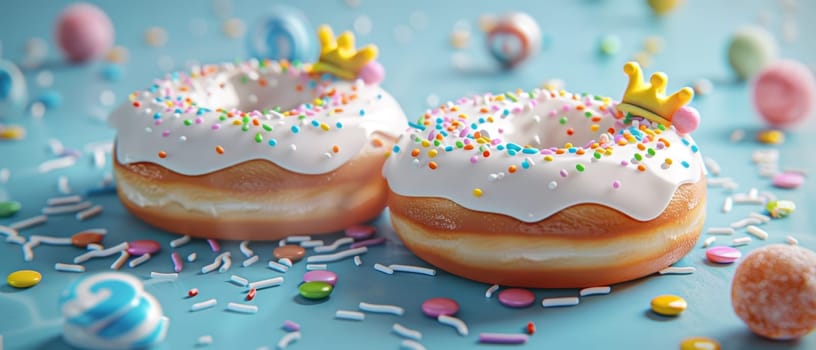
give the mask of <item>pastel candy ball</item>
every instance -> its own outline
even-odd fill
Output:
[[[266,58],[274,60],[284,59],[289,61],[312,62],[316,54],[317,44],[306,16],[298,10],[283,6],[276,6],[271,14],[254,22],[250,29],[248,37],[248,46],[250,54],[258,58]]]
[[[672,124],[675,128],[680,134],[687,134],[692,132],[698,128],[700,124],[700,115],[698,111],[694,108],[689,106],[684,106],[673,114],[672,119]]]
[[[763,68],[777,57],[777,46],[776,42],[771,34],[761,27],[750,26],[742,28],[735,32],[729,44],[728,51],[728,60],[731,67],[740,78],[746,80],[751,78],[757,74]]]
[[[144,348],[156,344],[164,339],[170,321],[163,315],[161,306],[155,298],[144,290],[140,280],[130,275],[116,272],[107,272],[87,276],[77,279],[63,291],[60,297],[59,304],[64,319],[63,328],[63,337],[67,343],[77,348],[116,349]]]
[[[760,72],[753,85],[753,99],[756,109],[767,123],[775,127],[790,127],[803,121],[813,113],[816,96],[816,79],[807,66],[799,62],[790,60],[782,60],[769,65]]]
[[[816,326],[816,253],[799,246],[776,244],[759,248],[748,254],[737,268],[731,285],[731,300],[733,308],[738,317],[756,334],[772,339],[783,340],[799,338],[811,332]]]
[[[379,83],[384,80],[385,75],[385,71],[383,66],[379,62],[375,61],[371,61],[362,67],[358,74],[358,78],[368,85],[374,85]]]
[[[661,16],[669,13],[675,9],[679,5],[684,1],[682,0],[647,0],[647,4],[654,13]]]
[[[68,60],[74,62],[83,62],[103,56],[112,48],[114,40],[114,29],[111,21],[104,11],[94,5],[86,3],[76,3],[66,8],[59,16],[55,29],[56,40],[63,53]]]
[[[10,61],[0,60],[0,117],[10,117],[22,110],[27,101],[27,90],[25,77],[17,66]]]
[[[491,54],[498,62],[506,68],[512,68],[528,59],[540,50],[542,39],[541,31],[536,21],[526,13],[514,12],[503,16],[498,19],[496,23],[487,33],[487,44]]]

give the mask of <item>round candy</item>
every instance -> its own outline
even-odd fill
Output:
[[[621,39],[616,35],[611,34],[603,36],[600,40],[599,45],[599,50],[602,55],[607,56],[613,56],[617,54],[620,50],[621,46]]]
[[[379,83],[384,80],[385,75],[385,71],[383,66],[379,62],[375,61],[371,61],[362,67],[358,74],[358,78],[362,80],[366,84],[370,85],[374,85]]]
[[[27,94],[26,81],[24,76],[18,67],[10,61],[0,60],[0,117],[10,117],[20,111],[27,102]]]
[[[734,311],[753,332],[761,336],[778,340],[794,339],[804,336],[816,328],[816,253],[799,246],[776,244],[759,248],[748,254],[737,268],[732,281],[731,292],[731,300]]]
[[[753,98],[754,104],[760,114],[767,123],[775,127],[790,127],[803,121],[812,114],[816,105],[816,79],[808,67],[800,62],[789,60],[782,60],[773,63],[762,69],[753,85]]]
[[[19,140],[25,137],[26,133],[26,129],[21,126],[13,125],[8,126],[0,126],[0,140]]]
[[[282,60],[306,62],[313,61],[316,54],[317,45],[307,18],[299,10],[283,6],[276,6],[270,15],[264,17],[253,23],[247,36],[250,55],[259,58],[266,58],[274,60]]]
[[[498,19],[495,25],[487,32],[487,44],[491,54],[502,65],[507,68],[511,68],[516,66],[526,60],[539,51],[542,39],[540,28],[534,19],[525,13],[516,12],[505,15]]]
[[[333,290],[333,286],[329,283],[318,281],[312,281],[310,282],[305,282],[299,286],[299,294],[305,298],[310,299],[321,299],[325,298],[329,296]]]
[[[655,313],[666,316],[676,316],[683,312],[687,308],[687,304],[686,300],[678,296],[674,295],[661,295],[651,300],[651,308]]]
[[[336,273],[326,270],[313,270],[305,273],[303,277],[303,282],[311,282],[315,281],[328,283],[333,286],[336,284],[338,278]]]
[[[674,10],[677,6],[683,2],[683,0],[647,0],[647,4],[654,13],[661,16],[669,13]]]
[[[688,106],[683,106],[672,115],[671,122],[679,134],[687,134],[692,132],[698,128],[700,123],[700,117],[699,113],[695,108]]]
[[[498,299],[500,303],[506,306],[516,308],[522,308],[527,307],[531,305],[535,302],[535,297],[534,293],[527,289],[517,288],[509,288],[501,291],[498,295]]]
[[[104,238],[104,235],[99,233],[83,231],[75,234],[71,237],[71,243],[75,246],[81,248],[86,248],[90,244],[97,244],[101,243]]]
[[[7,283],[11,286],[17,288],[28,288],[33,286],[37,284],[42,280],[42,276],[39,272],[32,270],[19,270],[9,274],[7,277]]]
[[[791,214],[796,210],[796,206],[794,202],[787,200],[779,200],[777,201],[769,201],[766,205],[766,209],[771,216],[775,218],[780,218],[785,217]]]
[[[371,237],[375,234],[376,230],[375,226],[365,225],[354,225],[345,229],[345,235],[352,238],[356,240],[362,240],[367,239]]]
[[[18,212],[22,208],[21,203],[14,201],[4,201],[0,203],[0,218],[4,218],[9,217],[13,215]]]
[[[716,341],[710,338],[704,337],[691,337],[685,339],[681,341],[680,346],[680,350],[720,350],[721,348],[720,344]]]
[[[137,240],[128,243],[127,251],[130,255],[137,256],[148,254],[154,254],[161,249],[159,242],[152,240]]]
[[[741,79],[749,79],[756,75],[760,70],[776,58],[777,54],[777,46],[773,36],[761,27],[749,26],[740,29],[734,33],[728,48],[728,58],[730,66]]]
[[[441,315],[445,315],[450,316],[455,315],[459,310],[459,304],[454,300],[449,298],[440,297],[436,298],[432,298],[425,301],[422,305],[422,310],[424,314],[430,317],[435,318]]]
[[[804,183],[805,177],[802,173],[796,172],[783,172],[775,175],[772,179],[772,183],[775,187],[789,189],[794,189],[799,187]]]
[[[294,262],[301,260],[305,255],[306,251],[303,247],[296,245],[285,245],[277,247],[273,250],[273,256],[277,259],[287,258]]]
[[[740,251],[734,247],[724,246],[716,246],[706,250],[706,256],[708,260],[715,263],[724,264],[729,264],[734,262],[739,259],[742,255]]]
[[[58,19],[55,30],[56,40],[59,46],[68,60],[74,62],[82,62],[103,56],[111,49],[114,39],[114,29],[111,21],[104,11],[94,5],[86,3],[76,3],[63,10]]]
[[[113,272],[106,272],[81,277],[75,281],[62,292],[59,302],[64,319],[63,326],[63,336],[66,342],[76,348],[115,349],[146,348],[163,340],[166,334],[169,323],[168,319],[163,316],[162,307],[155,298],[144,290],[141,281],[137,278],[128,274]]]
[[[757,139],[760,143],[769,144],[780,144],[784,143],[785,135],[782,131],[778,130],[762,130],[757,133]]]

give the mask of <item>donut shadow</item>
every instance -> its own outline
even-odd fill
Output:
[[[331,296],[325,297],[327,298],[317,299],[310,299],[306,298],[299,294],[298,294],[293,297],[293,302],[294,302],[301,305],[315,305],[322,304],[329,301],[331,298]]]

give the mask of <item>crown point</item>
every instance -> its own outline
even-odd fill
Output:
[[[643,75],[639,65],[635,62],[627,62],[622,68],[629,78],[629,81],[618,109],[632,115],[642,117],[663,124],[674,124],[673,118],[676,112],[693,99],[693,90],[687,86],[669,96],[665,96],[665,92],[668,81],[668,77],[663,72],[657,72],[651,75],[648,83],[643,81]],[[688,124],[688,117],[677,122]],[[693,130],[693,128],[681,127],[685,130]]]
[[[344,32],[336,38],[331,28],[326,25],[321,25],[318,30],[318,37],[321,44],[320,56],[318,61],[312,65],[312,72],[317,73],[328,73],[333,75],[342,79],[352,80],[360,78],[361,73],[364,67],[370,63],[375,61],[378,53],[376,46],[372,45],[367,45],[359,50],[355,49],[355,38],[353,33],[349,31]]]

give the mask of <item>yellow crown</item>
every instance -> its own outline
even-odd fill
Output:
[[[312,71],[316,73],[329,73],[343,79],[351,80],[356,79],[360,70],[368,63],[376,59],[378,53],[376,45],[368,45],[358,50],[355,49],[354,36],[351,32],[345,32],[336,38],[331,28],[326,25],[322,25],[318,30],[318,36],[321,46],[319,60],[312,65]]]
[[[644,82],[641,67],[635,62],[627,62],[624,66],[624,72],[629,76],[629,82],[621,102],[616,109],[663,124],[670,124],[674,113],[693,99],[693,90],[689,87],[685,87],[666,98],[665,93],[668,78],[664,73],[660,72],[652,74],[648,83]]]

